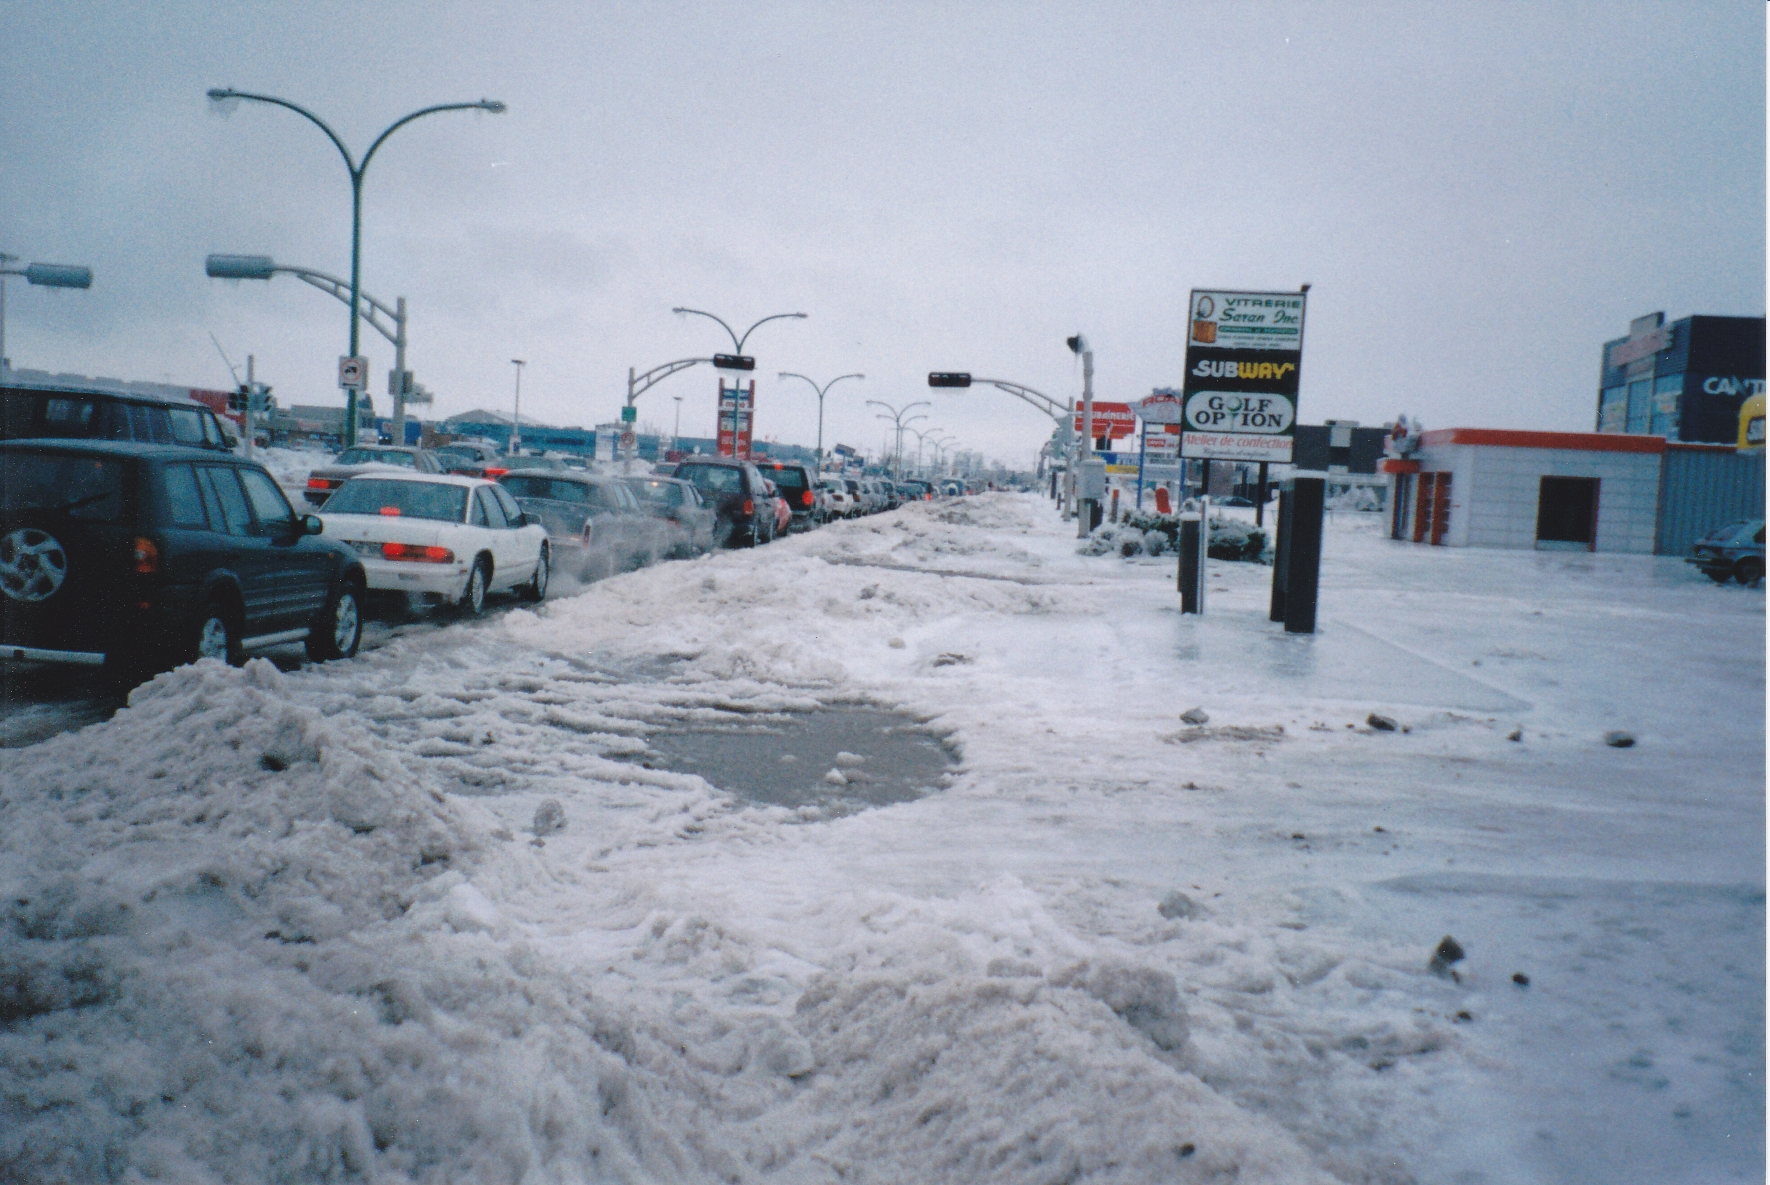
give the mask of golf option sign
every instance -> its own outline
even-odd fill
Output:
[[[1187,458],[1290,463],[1292,458],[1306,296],[1299,292],[1191,291],[1184,383],[1181,452]]]

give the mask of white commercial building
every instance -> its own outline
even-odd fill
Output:
[[[1556,433],[1457,428],[1426,432],[1410,458],[1388,458],[1383,466],[1396,483],[1392,503],[1392,538],[1439,545],[1653,554],[1665,439],[1656,436],[1585,433]]]

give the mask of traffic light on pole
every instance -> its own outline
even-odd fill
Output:
[[[715,354],[712,358],[712,364],[719,369],[750,371],[754,370],[755,362],[753,356]]]
[[[928,376],[928,385],[932,388],[966,388],[970,386],[972,381],[971,374],[964,372],[931,372]]]

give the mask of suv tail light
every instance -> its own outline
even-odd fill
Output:
[[[132,551],[132,569],[136,574],[149,575],[156,573],[160,566],[160,555],[156,544],[148,537],[137,537],[133,540]]]
[[[381,548],[384,558],[392,560],[434,563],[453,563],[456,558],[452,551],[442,547],[385,542]]]
[[[743,508],[742,513],[747,516],[754,515],[754,501],[750,498],[746,498],[743,503]]]
[[[813,506],[814,502],[814,495],[812,491],[808,489],[802,493],[802,505],[809,507]]]

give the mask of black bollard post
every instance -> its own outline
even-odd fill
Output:
[[[1182,599],[1181,610],[1183,614],[1202,614],[1204,610],[1204,597],[1206,546],[1209,534],[1198,512],[1187,512],[1180,515],[1177,548],[1179,558],[1177,584]]]
[[[1269,621],[1281,622],[1285,620],[1286,585],[1289,564],[1289,550],[1291,539],[1290,520],[1293,501],[1290,482],[1281,483],[1277,512],[1275,518],[1274,560],[1269,615]]]
[[[1289,541],[1285,588],[1284,625],[1287,633],[1315,633],[1325,505],[1325,477],[1299,477],[1292,478],[1291,506],[1287,528]]]

